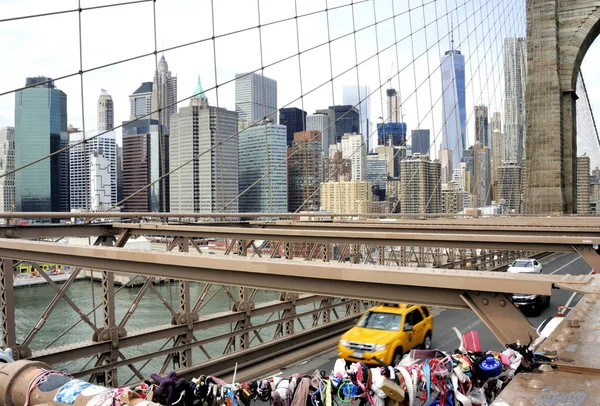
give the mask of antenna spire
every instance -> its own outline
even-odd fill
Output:
[[[453,15],[451,15],[451,50],[454,51],[454,35],[453,31],[454,27],[453,22]]]

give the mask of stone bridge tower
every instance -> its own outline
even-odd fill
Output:
[[[582,61],[588,49],[600,32],[600,0],[527,0],[527,51],[526,126],[526,183],[524,209],[526,214],[571,214],[576,212],[576,104],[577,96],[575,92],[577,77]]]

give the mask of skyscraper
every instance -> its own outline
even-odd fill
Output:
[[[189,106],[180,108],[179,112],[170,116],[171,130],[169,141],[169,155],[170,169],[174,170],[187,162],[193,162],[170,174],[170,211],[176,213],[190,212],[201,213],[215,213],[221,211],[229,213],[238,212],[238,200],[235,199],[238,193],[238,138],[233,136],[237,131],[237,112],[210,106],[198,78],[197,84]],[[193,158],[214,146],[214,150],[195,159]]]
[[[366,150],[361,134],[355,134],[345,133],[341,140],[342,154],[344,159],[350,160],[352,167],[352,180],[361,181],[367,180],[366,161]]]
[[[288,212],[293,213],[300,209],[304,211],[309,210],[319,210],[320,206],[320,199],[319,186],[322,181],[322,157],[321,134],[315,130],[295,133],[292,146],[288,151]]]
[[[15,148],[14,137],[14,127],[4,127],[0,129],[0,175],[4,175],[0,179],[0,210],[7,212],[14,211],[15,193],[15,174],[6,174],[14,170],[15,166],[15,161],[14,152]]]
[[[521,205],[521,168],[514,163],[507,163],[509,164],[499,166],[495,168],[495,176],[496,182],[494,186],[495,190],[494,195],[497,203],[506,207],[507,210],[518,213]]]
[[[367,152],[373,149],[374,143],[369,139],[371,134],[370,117],[370,88],[367,86],[343,86],[343,99],[342,101],[344,105],[349,105],[356,106],[359,111],[360,119],[360,127],[359,132],[362,134],[367,146]]]
[[[504,133],[505,144],[503,160],[509,162],[517,162],[518,166],[522,166],[525,150],[525,103],[527,46],[525,38],[513,37],[504,39],[504,66],[505,88],[505,102]]]
[[[394,193],[400,201],[399,205],[401,213],[413,213],[417,214],[434,213],[440,213],[442,209],[441,189],[440,185],[441,167],[439,161],[431,161],[428,156],[424,156],[418,154],[401,162],[400,179],[397,186],[398,190]]]
[[[81,143],[84,138],[82,133],[72,133],[70,139],[69,161],[70,167],[70,186],[71,190],[70,201],[70,209],[75,209],[95,211],[105,209],[117,203],[117,155],[116,136],[115,132],[110,131],[86,142],[85,146]],[[91,138],[96,133],[88,134],[87,138]]]
[[[464,57],[459,50],[454,49],[454,42],[452,37],[452,42],[451,50],[447,51],[441,60],[443,111],[442,142],[441,149],[447,149],[452,151],[453,161],[453,169],[457,169],[461,161],[463,152],[467,145],[466,134],[466,110],[465,87],[465,68]]]
[[[333,129],[329,127],[330,123],[328,114],[316,113],[306,117],[306,131],[317,131],[321,132],[321,138],[323,157],[325,158],[329,156],[329,147],[330,133],[333,132]]]
[[[148,211],[153,212],[168,211],[169,200],[168,196],[169,190],[169,177],[161,178],[169,169],[168,144],[168,136],[165,128],[159,129],[158,120],[146,118],[123,124],[122,128],[123,190],[123,197],[129,199],[123,203],[123,211]],[[150,187],[140,190],[152,182]]]
[[[411,139],[412,153],[419,153],[425,155],[429,154],[430,146],[430,130],[426,129],[418,129],[412,131]]]
[[[488,108],[484,105],[474,106],[475,126],[475,142],[479,143],[481,146],[485,146],[491,149],[491,142],[489,138]]]
[[[266,117],[272,124],[277,124],[277,81],[257,73],[248,73],[244,74],[235,74],[235,107],[243,126],[251,126],[255,124],[263,124]]]
[[[267,123],[268,124],[249,127],[239,134],[239,192],[243,193],[239,200],[240,212],[258,212],[285,213],[288,207],[287,200],[287,166],[279,164],[286,160],[287,151],[286,126]]]
[[[397,123],[402,121],[400,110],[400,106],[398,97],[396,89],[391,88],[386,90],[387,108],[386,116],[383,118],[385,122]]]
[[[98,132],[102,132],[114,129],[114,106],[112,98],[110,94],[109,95],[105,89],[101,89],[101,94],[98,99],[97,106],[97,128]]]
[[[130,104],[130,120],[134,120],[137,118],[143,117],[147,119],[151,117],[146,116],[151,113],[152,109],[152,94],[153,82],[143,82],[139,88],[131,95],[129,96]]]
[[[161,125],[166,127],[168,133],[170,129],[169,124],[171,115],[177,112],[177,77],[172,75],[168,68],[168,65],[163,54],[158,65],[158,69],[155,73],[152,85],[151,102],[152,119],[158,120]],[[159,107],[161,110],[159,115],[158,111]]]
[[[492,114],[491,125],[491,129],[492,133],[495,129],[498,129],[501,133],[502,129],[501,114],[500,112],[495,112]]]
[[[294,138],[294,134],[298,132],[303,132],[306,128],[306,123],[307,113],[301,109],[295,108],[284,108],[280,109],[279,114],[279,124],[287,126],[287,146],[291,148]],[[319,141],[321,138],[319,136]]]
[[[327,109],[317,110],[316,114],[324,114],[328,115],[331,132],[329,132],[330,139],[329,140],[328,147],[340,142],[344,134],[349,133],[359,133],[360,124],[359,115],[359,110],[350,105],[345,105],[341,106],[331,106]]]
[[[68,145],[67,122],[67,95],[55,87],[51,78],[41,77],[26,78],[26,86],[34,86],[15,92],[15,167],[20,167],[34,160],[55,152]],[[68,150],[17,172],[15,176],[15,201],[16,211],[69,211],[69,181]]]
[[[582,215],[590,214],[590,193],[591,189],[590,176],[590,156],[581,156],[577,158],[576,166],[577,164],[577,214]]]
[[[406,123],[400,122],[386,122],[382,124],[378,124],[378,146],[405,146],[406,144],[407,127]]]

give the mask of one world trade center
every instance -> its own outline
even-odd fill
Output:
[[[452,152],[453,170],[458,169],[466,146],[466,117],[464,55],[459,51],[454,48],[452,39],[452,49],[446,52],[442,58],[441,64],[442,80],[443,104],[442,148]]]

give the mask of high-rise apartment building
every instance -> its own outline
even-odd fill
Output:
[[[288,150],[288,159],[287,163],[288,171],[288,212],[293,213],[300,210],[304,211],[309,210],[319,210],[320,204],[320,194],[319,185],[323,180],[323,176],[321,134],[316,131],[295,132],[292,145]]]
[[[238,138],[233,136],[237,131],[238,116],[236,112],[210,106],[198,78],[198,82],[189,106],[180,108],[179,112],[172,115],[170,119],[171,127],[169,138],[169,155],[170,171],[182,167],[170,174],[170,211],[174,213],[214,213],[219,212],[234,213],[238,212],[238,202],[236,198],[239,190],[238,159]],[[199,155],[205,151],[209,151],[213,146],[215,150]],[[189,160],[193,163],[184,166]]]
[[[474,172],[475,170],[474,179],[475,187],[473,192],[477,199],[475,203],[480,207],[484,207],[490,205],[492,197],[491,168],[491,152],[489,148],[480,146],[476,143],[474,150]]]
[[[424,155],[429,154],[430,148],[430,129],[418,129],[412,131],[411,137],[410,142],[411,140],[412,154],[418,153]]]
[[[475,142],[482,146],[487,146],[485,147],[491,148],[491,144],[489,131],[488,112],[488,107],[481,105],[474,107],[475,127]]]
[[[521,202],[521,168],[514,163],[507,163],[507,164],[499,166],[495,168],[495,177],[496,181],[494,186],[495,190],[494,193],[496,203],[506,207],[507,211],[519,213]]]
[[[447,149],[452,151],[453,159],[453,169],[458,169],[459,165],[461,161],[463,152],[467,145],[466,134],[466,109],[465,86],[465,66],[464,57],[459,50],[454,49],[452,38],[452,49],[446,52],[441,61],[443,112],[442,141],[441,149]]]
[[[130,212],[140,211],[161,212],[169,210],[169,177],[161,178],[169,169],[169,161],[168,152],[169,138],[165,128],[159,129],[158,120],[145,118],[124,124],[122,128],[123,190],[123,196],[126,200],[123,204],[123,211]],[[151,182],[151,186],[139,192]]]
[[[239,210],[243,213],[257,213],[261,212],[270,213],[285,213],[288,207],[287,198],[287,166],[280,163],[286,160],[287,150],[287,135],[285,126],[267,123],[267,124],[249,127],[239,134],[239,191],[241,195],[239,201]]]
[[[330,134],[333,130],[330,126],[329,115],[320,113],[314,113],[316,114],[306,116],[306,131],[317,131],[321,133],[321,139],[323,156],[324,158],[329,157],[329,141],[331,137]]]
[[[170,116],[177,112],[177,77],[172,75],[164,56],[163,54],[159,62],[157,71],[155,73],[152,85],[151,104],[152,115],[151,118],[159,121],[160,125],[164,126],[169,133]],[[159,114],[158,109],[161,109]]]
[[[491,136],[492,146],[492,184],[496,184],[497,181],[496,176],[497,172],[497,168],[503,165],[502,158],[503,145],[502,140],[500,129],[496,127],[492,132],[492,138]],[[494,194],[494,200],[498,201],[497,200],[495,193]],[[491,126],[494,128],[494,125]]]
[[[406,149],[402,147],[377,146],[375,149],[376,158],[372,156],[371,159],[378,159],[386,162],[386,167],[387,177],[392,177],[396,178],[399,177],[400,169],[400,161],[406,158]]]
[[[386,90],[386,108],[387,106],[386,116],[383,118],[385,122],[397,123],[403,121],[400,110],[400,105],[398,95],[396,90],[392,88]]]
[[[329,157],[323,159],[323,182],[334,181],[350,181],[352,177],[352,161],[343,158],[341,150],[334,149],[334,151],[329,153]]]
[[[581,156],[577,158],[577,214],[582,215],[590,214],[590,194],[591,190],[590,175],[590,156]]]
[[[453,173],[453,160],[452,151],[447,149],[441,149],[439,153],[441,168],[441,181],[443,185],[451,181]]]
[[[442,211],[441,188],[440,184],[441,176],[441,164],[437,161],[431,161],[429,157],[417,154],[412,157],[401,161],[400,180],[396,194],[401,202],[399,204],[401,213],[421,214],[432,213],[439,213]]]
[[[129,96],[130,106],[130,120],[134,120],[141,117],[148,119],[151,117],[147,116],[151,113],[152,109],[152,96],[153,82],[143,82],[139,88],[135,92]]]
[[[526,65],[527,57],[527,47],[525,38],[517,37],[512,37],[504,39],[504,68],[505,88],[504,137],[505,143],[503,160],[509,162],[515,162],[521,167],[525,152],[525,139],[526,135],[525,118],[525,102],[526,80],[527,69]]]
[[[15,158],[14,127],[2,127],[0,130],[0,177],[0,204],[0,210],[7,212],[14,211],[15,205],[15,173],[8,173],[15,169]]]
[[[359,111],[351,105],[345,105],[341,106],[337,106],[331,106],[327,109],[317,110],[315,114],[326,114],[329,118],[329,123],[331,131],[329,133],[330,138],[328,141],[328,146],[341,142],[343,135],[347,133],[360,133],[360,118]],[[364,140],[366,147],[366,141]]]
[[[367,154],[367,181],[372,185],[374,196],[378,197],[373,199],[382,201],[385,200],[385,193],[388,176],[387,175],[387,163],[384,157],[382,160],[379,154]]]
[[[112,96],[105,91],[107,90],[101,89],[101,93],[98,99],[97,106],[97,129],[99,133],[102,132],[112,130],[114,127],[114,106]]]
[[[235,74],[235,108],[239,116],[239,120],[243,123],[242,127],[252,126],[256,124],[264,124],[265,120],[269,120],[272,124],[277,124],[277,81],[257,73]]]
[[[91,139],[83,144],[84,137],[83,133],[72,133],[70,139],[69,159],[70,171],[70,209],[96,211],[108,208],[117,203],[117,149],[115,132],[111,131]],[[97,134],[92,132],[85,137],[90,138]]]
[[[329,211],[335,213],[354,213],[359,214],[371,212],[372,202],[372,197],[371,184],[366,181],[360,181],[352,180],[350,181],[336,181],[325,182],[321,184],[321,206],[322,210]]]
[[[287,130],[287,146],[291,148],[295,133],[302,132],[306,130],[306,123],[307,113],[300,109],[294,107],[292,108],[284,108],[280,109],[279,114],[279,123],[286,126]],[[321,139],[320,135],[318,139]]]
[[[365,141],[365,145],[367,146],[367,152],[371,151],[374,143],[370,139],[371,132],[370,113],[370,88],[367,86],[343,86],[343,99],[342,101],[344,105],[349,105],[356,106],[359,112],[360,118],[360,127],[358,132],[362,134]]]
[[[120,202],[123,198],[123,150],[122,146],[117,146],[117,202]]]
[[[15,167],[19,167],[68,146],[67,119],[67,95],[56,87],[51,79],[46,77],[32,77],[26,79],[26,86],[33,86],[15,92],[15,128],[14,132],[15,148]],[[69,152],[64,151],[15,173],[15,210],[32,212],[69,211]]]
[[[455,214],[461,212],[463,209],[464,203],[464,199],[463,192],[458,190],[450,189],[442,190],[442,212],[449,214]]]
[[[352,169],[352,180],[363,181],[367,179],[366,164],[366,150],[361,133],[357,134],[345,133],[341,139],[341,143],[342,157],[345,159],[350,160]]]

